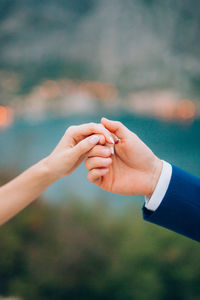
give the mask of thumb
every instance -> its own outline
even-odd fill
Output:
[[[93,148],[100,140],[100,136],[98,135],[93,135],[84,139],[77,144],[73,149],[74,154],[78,160],[82,155],[84,155],[85,154]]]
[[[123,139],[126,137],[128,132],[129,132],[128,128],[125,127],[121,122],[117,121],[112,121],[106,118],[102,118],[101,121],[102,125],[112,133],[114,133],[118,138]]]

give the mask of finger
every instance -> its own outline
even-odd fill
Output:
[[[107,168],[103,168],[101,169],[94,169],[88,172],[88,173],[87,177],[90,182],[91,180],[91,182],[96,184],[100,183],[102,176],[106,175],[108,173],[109,169]]]
[[[89,151],[87,155],[89,157],[110,157],[112,153],[111,147],[107,146],[97,145]]]
[[[77,142],[78,142],[83,139],[83,138],[92,134],[101,134],[105,136],[106,142],[110,144],[114,144],[114,141],[111,133],[101,124],[91,123],[87,123],[89,124],[84,124],[77,126],[72,126],[67,129],[67,133]]]
[[[112,160],[111,158],[94,157],[90,158],[88,158],[85,162],[85,166],[87,170],[90,170],[98,168],[108,168],[110,164],[111,166]]]
[[[98,135],[100,136],[99,144],[104,145],[105,145],[106,141],[105,136],[101,134],[102,135]]]
[[[102,125],[112,133],[114,133],[117,137],[121,139],[125,138],[128,132],[129,132],[128,128],[125,127],[121,122],[117,121],[113,121],[109,120],[106,118],[102,118],[101,121]]]
[[[106,144],[105,137],[102,135],[101,135],[99,143],[100,145],[107,146],[110,148],[112,154],[114,155],[114,144],[108,144],[110,145],[109,147],[107,142]],[[117,139],[115,143],[117,144],[119,141],[119,139]]]
[[[72,149],[74,153],[75,159],[77,159],[78,160],[81,156],[85,154],[89,151],[98,143],[100,139],[99,135],[93,135],[86,138],[81,141],[75,146]]]
[[[114,141],[116,145],[119,141],[119,138],[114,134],[112,134],[112,136],[114,140]]]

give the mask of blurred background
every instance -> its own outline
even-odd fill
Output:
[[[0,183],[3,184],[51,152],[69,125],[90,122],[99,122],[102,116],[121,121],[138,135],[160,157],[198,176],[200,172],[200,38],[200,2],[196,0],[185,1],[137,0],[56,0],[0,0]],[[144,201],[143,197],[128,197],[106,193],[86,180],[86,171],[83,166],[69,177],[61,180],[49,188],[40,199],[0,229],[0,296],[21,299],[105,299],[114,300],[145,299],[173,300],[200,299],[200,251],[197,243],[166,230],[143,222],[141,208]]]

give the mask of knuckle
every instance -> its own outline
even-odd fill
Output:
[[[88,159],[86,159],[85,163],[84,163],[87,170],[88,168]]]
[[[91,172],[88,172],[87,176],[88,180],[92,182],[95,174],[94,175],[94,171],[89,171]]]
[[[107,130],[103,125],[101,125],[102,127],[101,128],[104,133],[104,136],[106,133],[107,137],[109,135],[110,136],[111,135],[109,131],[108,132],[108,128]]]
[[[66,131],[68,133],[70,133],[74,131],[75,127],[76,126],[69,126]]]
[[[96,127],[96,123],[92,122],[90,122],[89,125],[92,129]]]
[[[105,128],[102,124],[98,124],[98,127],[101,129],[105,130]]]
[[[91,172],[88,172],[87,177],[88,180],[91,181]]]

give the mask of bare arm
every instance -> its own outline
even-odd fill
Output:
[[[55,181],[56,181],[56,177],[54,175],[45,164],[45,160],[44,160],[31,167],[20,175],[11,181],[0,188],[0,225],[2,224],[12,217],[20,211],[34,200],[50,185]]]

